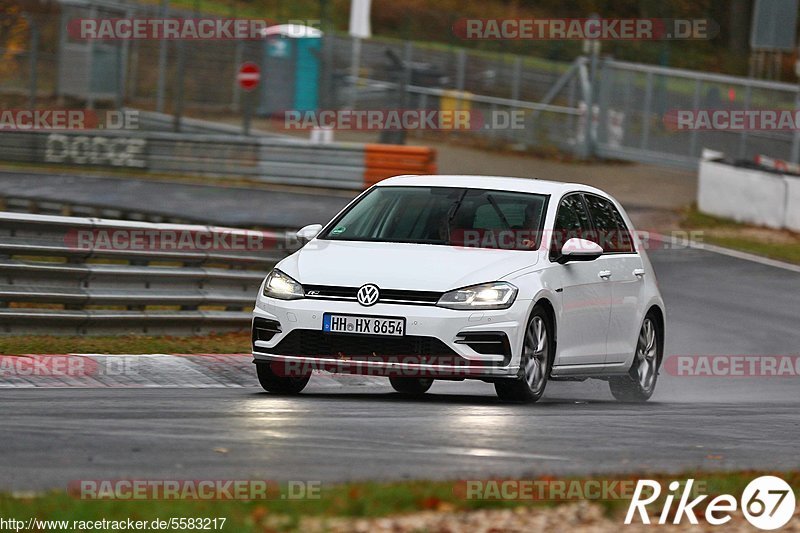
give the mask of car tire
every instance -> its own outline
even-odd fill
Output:
[[[310,380],[310,375],[301,376],[297,377],[293,376],[282,376],[275,372],[271,364],[267,363],[256,364],[258,379],[260,384],[265,391],[277,394],[296,394],[302,391]]]
[[[408,395],[421,395],[427,392],[431,387],[434,380],[430,378],[419,378],[397,377],[390,377],[390,383],[394,390],[400,393]]]
[[[538,306],[534,309],[526,326],[525,335],[520,363],[519,375],[515,378],[495,381],[495,389],[498,396],[503,402],[528,403],[538,401],[543,394],[547,384],[552,366],[554,346],[553,323],[543,307]]]
[[[615,399],[622,402],[638,403],[645,402],[653,395],[657,382],[659,366],[662,359],[663,341],[663,334],[658,322],[653,313],[649,313],[644,319],[640,330],[633,362],[628,375],[609,378],[610,390]]]

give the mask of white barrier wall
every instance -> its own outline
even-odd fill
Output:
[[[704,160],[699,163],[698,207],[702,212],[751,224],[776,228],[787,228],[800,231],[800,178],[737,167],[722,163]]]
[[[798,178],[787,176],[786,179],[787,185],[786,208],[786,218],[785,227],[791,230],[800,232],[800,178]]]

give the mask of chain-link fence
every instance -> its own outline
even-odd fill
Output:
[[[793,131],[675,131],[664,118],[675,109],[798,109],[798,91],[795,85],[600,59],[577,58],[572,64],[535,57],[462,48],[453,45],[381,38],[362,40],[355,70],[352,37],[331,31],[324,34],[319,48],[313,52],[319,63],[315,91],[318,109],[467,109],[489,117],[501,112],[519,111],[524,116],[522,128],[490,128],[457,133],[522,147],[556,148],[587,156],[591,155],[694,166],[703,148],[711,148],[740,159],[760,154],[795,162],[800,159],[800,137]],[[0,95],[4,108],[25,106],[129,107],[217,119],[241,111],[244,95],[236,81],[237,68],[246,60],[267,66],[268,44],[260,40],[132,40],[99,41],[75,40],[66,29],[71,21],[87,18],[193,18],[200,14],[148,5],[92,0],[65,0],[48,13],[18,14],[28,30],[12,43],[1,43]],[[271,108],[264,103],[283,82],[281,75],[264,69],[264,78],[277,80],[277,84],[262,83],[262,89],[253,93],[258,111],[266,114]]]
[[[733,127],[726,129],[708,127],[678,128],[675,119],[679,111],[706,112],[724,112],[756,110],[791,111],[800,109],[800,95],[797,85],[607,60],[603,62],[598,82],[600,117],[597,144],[598,152],[603,156],[695,166],[703,148],[719,151],[731,158],[753,160],[756,155],[765,155],[787,161],[797,162],[800,155],[800,137],[797,130],[785,129],[763,130]]]

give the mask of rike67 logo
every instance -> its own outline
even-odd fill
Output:
[[[732,519],[732,514],[740,508],[747,521],[757,528],[764,530],[774,530],[782,527],[790,521],[794,514],[796,506],[795,494],[791,486],[783,480],[774,476],[762,476],[750,482],[743,492],[739,502],[734,496],[724,494],[715,497],[706,503],[704,518],[711,525],[724,525]],[[663,500],[663,505],[656,523],[662,525],[667,524],[671,515],[673,524],[681,524],[685,518],[692,524],[699,524],[695,510],[709,495],[700,495],[692,500],[694,480],[690,478],[685,484],[677,481],[671,482],[668,487],[669,491]],[[632,524],[637,514],[642,524],[651,524],[651,518],[648,512],[648,506],[659,501],[662,493],[662,485],[656,480],[638,480],[625,520],[625,524]],[[676,498],[677,503],[673,510]]]

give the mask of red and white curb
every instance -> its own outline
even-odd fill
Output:
[[[117,355],[95,354],[27,354],[11,356],[0,354],[0,388],[204,388],[259,387],[251,354],[125,354]],[[334,387],[349,385],[378,385],[387,384],[387,379],[368,376],[338,375],[319,373],[312,377],[313,386]]]

